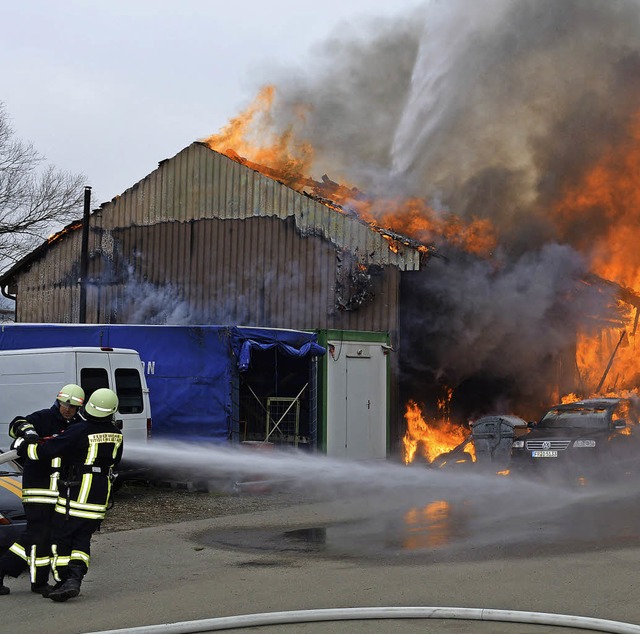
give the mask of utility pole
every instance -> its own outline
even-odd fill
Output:
[[[82,229],[81,244],[80,273],[80,281],[79,323],[86,323],[86,303],[88,268],[88,252],[89,230],[89,223],[91,200],[91,186],[85,186],[84,193],[84,208]]]

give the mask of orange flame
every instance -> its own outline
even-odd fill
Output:
[[[47,239],[47,243],[50,244],[60,239],[66,235],[75,231],[82,227],[82,221],[75,221],[66,226],[62,229],[53,234],[49,235]]]
[[[424,418],[420,408],[414,401],[408,401],[405,417],[407,424],[407,430],[403,439],[404,457],[405,464],[409,464],[417,457],[422,457],[430,463],[438,456],[455,448],[468,438],[468,434],[462,426],[451,423],[447,416],[439,419],[435,419],[427,423]],[[443,399],[439,404],[439,409],[441,413],[447,406],[453,392],[449,391],[447,399]]]
[[[430,243],[442,237],[451,244],[481,256],[487,255],[496,247],[497,240],[490,222],[486,220],[473,220],[466,224],[454,215],[434,211],[422,200],[370,199],[350,183],[336,183],[325,174],[319,182],[305,175],[311,173],[314,159],[314,149],[310,144],[297,139],[295,132],[295,121],[279,134],[273,132],[273,118],[271,112],[275,98],[275,87],[266,85],[247,109],[228,123],[218,134],[212,135],[204,140],[209,147],[246,166],[303,193],[309,194],[339,212],[352,211],[372,226],[391,230],[423,243]],[[297,118],[303,121],[311,106],[300,105]],[[397,246],[390,237],[390,249],[397,251]]]
[[[640,384],[640,356],[636,352],[636,334],[640,309],[640,249],[636,247],[640,231],[640,119],[638,112],[631,120],[625,138],[616,137],[591,167],[565,189],[551,211],[559,236],[591,258],[592,271],[605,280],[611,280],[637,296],[637,303],[627,303],[623,322],[597,333],[576,333],[576,399],[600,393],[630,389]],[[278,130],[273,112],[276,96],[275,86],[265,86],[246,110],[232,120],[219,132],[203,141],[212,149],[290,187],[313,197],[338,212],[355,213],[374,228],[385,228],[390,250],[398,251],[399,236],[387,234],[396,232],[424,244],[440,239],[480,256],[490,255],[497,244],[496,232],[488,220],[473,220],[467,223],[453,215],[434,210],[421,199],[386,199],[372,200],[351,183],[339,183],[324,175],[319,182],[310,177],[315,159],[314,148],[296,133],[310,111],[311,105],[301,103],[288,127]],[[423,422],[409,406],[406,419],[411,427],[405,438],[405,460],[410,463],[417,450],[419,441],[436,448],[439,443],[433,438],[421,437],[452,424],[448,420]],[[439,449],[420,450],[430,461]]]
[[[640,289],[640,251],[637,247],[640,229],[640,112],[631,118],[627,133],[623,140],[616,139],[601,155],[596,163],[586,171],[581,180],[566,189],[554,212],[555,223],[566,240],[591,257],[592,271],[604,279],[613,281],[636,295]],[[576,362],[583,398],[592,393],[615,392],[634,387],[640,383],[640,357],[636,350],[636,335],[639,309],[626,302],[623,330],[617,325],[595,334],[579,333],[577,337]]]
[[[264,86],[253,103],[242,113],[230,121],[218,134],[212,135],[203,141],[211,148],[223,154],[295,189],[302,189],[309,183],[304,174],[310,172],[315,152],[310,144],[296,141],[292,125],[278,136],[271,131],[273,123],[271,111],[275,97],[275,86]]]

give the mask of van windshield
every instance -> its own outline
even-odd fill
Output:
[[[569,409],[552,409],[546,414],[537,426],[539,428],[568,428],[598,430],[607,430],[609,425],[610,411],[608,408],[577,407]]]

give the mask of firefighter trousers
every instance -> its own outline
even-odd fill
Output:
[[[16,577],[28,569],[31,582],[38,585],[47,583],[49,576],[50,566],[51,541],[54,510],[54,504],[25,503],[24,508],[26,520],[26,527],[20,538],[10,546],[8,550],[0,558],[0,570],[6,575]]]
[[[101,520],[80,518],[55,512],[53,520],[51,543],[51,568],[55,580],[64,582],[68,577],[68,567],[82,568],[83,576],[88,570],[90,558],[90,547],[92,535],[100,526]]]

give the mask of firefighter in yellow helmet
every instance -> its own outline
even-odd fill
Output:
[[[109,388],[101,388],[93,392],[79,412],[79,420],[62,433],[40,444],[27,438],[17,446],[18,453],[36,461],[41,460],[48,461],[56,457],[62,458],[62,464],[58,498],[55,507],[51,539],[51,569],[58,584],[46,595],[53,600],[61,603],[80,594],[81,582],[89,567],[91,538],[105,516],[112,485],[111,475],[113,467],[117,465],[122,457],[123,445],[122,432],[115,426],[113,417],[118,407],[118,396]]]
[[[58,496],[58,483],[61,459],[55,458],[47,461],[37,461],[25,460],[23,467],[22,490],[22,498],[26,519],[26,528],[19,540],[13,543],[0,559],[0,595],[9,594],[9,588],[3,585],[5,575],[16,577],[25,570],[29,570],[32,591],[46,596],[51,589],[48,580],[50,568],[50,540],[53,515]],[[83,405],[85,395],[83,389],[75,384],[68,384],[61,388],[52,407],[24,416],[15,417],[9,427],[9,434],[17,442],[23,442],[27,439],[37,441],[60,433],[76,420],[79,408]]]

